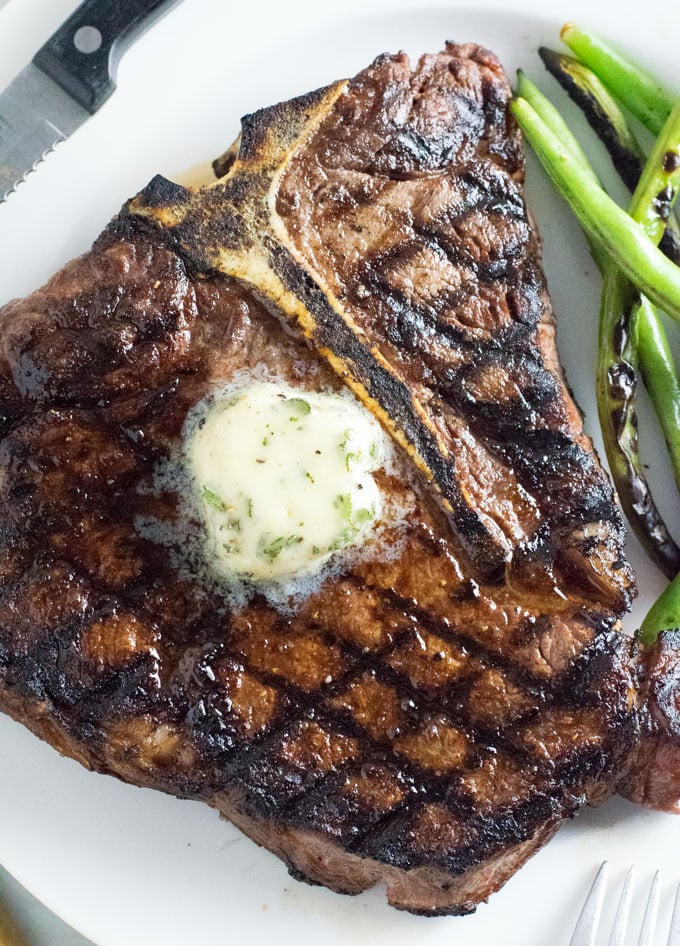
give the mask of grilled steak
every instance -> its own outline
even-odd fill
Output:
[[[245,118],[240,149],[224,180],[192,192],[158,178],[124,208],[91,250],[28,299],[5,306],[0,319],[1,463],[0,707],[85,766],[184,797],[202,798],[287,862],[295,876],[352,894],[384,881],[392,905],[429,914],[467,912],[497,888],[584,803],[600,801],[624,784],[632,797],[673,808],[678,795],[675,635],[644,656],[618,627],[633,590],[618,509],[560,372],[537,238],[523,202],[521,145],[507,110],[509,87],[496,58],[476,45],[452,45],[412,67],[404,56],[383,56],[353,80]],[[351,387],[400,445],[396,467],[379,473],[382,490],[409,510],[406,531],[369,556],[348,565],[292,609],[278,609],[258,594],[239,607],[183,567],[178,495],[155,475],[181,443],[186,417],[197,402],[241,371],[264,368],[305,391]],[[163,541],[139,524],[163,523]]]

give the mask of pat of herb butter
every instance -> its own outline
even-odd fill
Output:
[[[252,580],[278,581],[318,570],[335,552],[363,543],[381,513],[381,495],[372,473],[384,463],[385,447],[384,434],[374,418],[351,397],[330,393],[308,393],[279,382],[255,382],[214,400],[194,429],[186,451],[218,569]]]

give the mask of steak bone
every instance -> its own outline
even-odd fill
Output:
[[[481,519],[472,499],[458,477],[455,459],[440,435],[431,413],[333,293],[296,249],[275,207],[280,179],[294,157],[346,90],[348,83],[341,81],[315,92],[257,112],[243,118],[240,150],[227,176],[204,188],[187,189],[158,176],[127,205],[126,214],[162,231],[169,243],[184,256],[194,271],[201,274],[221,273],[249,287],[279,316],[295,327],[379,421],[406,453],[439,500],[458,539],[480,573],[488,575],[498,570],[512,556],[512,546],[502,532]]]

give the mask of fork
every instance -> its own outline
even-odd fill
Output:
[[[608,876],[608,865],[606,860],[601,866],[587,897],[572,937],[569,946],[594,946],[605,896]],[[635,867],[631,866],[626,876],[609,940],[607,946],[624,946],[628,925],[635,873]],[[653,946],[654,936],[659,905],[659,892],[661,872],[657,871],[652,882],[647,901],[637,946]],[[680,885],[676,894],[667,946],[680,946]]]

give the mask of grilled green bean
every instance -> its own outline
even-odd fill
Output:
[[[641,233],[640,227],[611,199],[563,146],[560,141],[526,100],[515,97],[511,103],[511,110],[546,171],[569,204],[589,237],[638,288],[669,315],[680,322],[680,269],[667,259],[655,245]],[[673,110],[672,119],[680,124],[680,105]]]
[[[608,150],[618,172],[631,191],[637,186],[644,162],[644,155],[620,107],[598,76],[583,63],[573,58],[542,47],[538,51],[546,67],[583,111],[587,119]],[[680,224],[675,216],[670,216],[659,249],[676,264],[680,266]]]
[[[680,573],[669,584],[647,614],[641,625],[638,635],[638,639],[645,647],[654,643],[659,635],[664,631],[680,628]]]
[[[605,145],[618,172],[630,190],[634,190],[641,174],[645,158],[641,147],[616,101],[595,73],[578,60],[570,56],[542,47],[537,50],[547,69],[565,90],[572,100],[580,107],[592,128]]]
[[[566,23],[561,32],[562,40],[600,79],[614,96],[655,136],[659,134],[674,104],[674,96],[651,76],[597,35],[582,29],[571,23]]]
[[[562,146],[582,167],[585,172],[589,173],[595,183],[599,186],[600,182],[589,164],[586,156],[579,143],[566,124],[559,112],[520,68],[517,72],[517,80],[515,90],[517,96],[526,100],[532,107],[546,125],[559,140]]]
[[[645,156],[620,107],[600,80],[589,68],[572,57],[541,47],[538,52],[547,68],[582,110],[590,124],[607,149],[620,176],[632,192],[637,186],[645,160]],[[660,246],[663,254],[680,266],[680,224],[675,216],[670,216]],[[518,81],[517,90],[519,95],[527,99],[546,122],[559,135],[556,125],[552,125],[536,100],[524,92],[522,83]],[[577,142],[578,151],[583,154]],[[555,112],[554,106],[547,104]]]
[[[647,300],[643,297],[633,314],[641,372],[663,431],[677,484],[680,490],[680,381],[670,349],[664,327],[658,314]]]
[[[680,98],[678,98],[657,140],[646,164],[632,199],[629,213],[635,221],[642,225],[650,240],[658,244],[662,237],[680,186]]]
[[[677,219],[672,212],[673,204],[677,199],[680,182],[680,97],[674,106],[647,162],[637,186],[630,210],[631,216],[644,226],[651,239],[661,247],[665,255],[680,267],[680,232]],[[640,216],[636,211],[636,199],[645,210]],[[651,226],[646,225],[647,220]]]
[[[636,401],[638,370],[638,351],[636,335],[636,322],[631,316],[638,297],[636,290],[611,261],[607,260],[603,268],[603,287],[600,313],[596,379],[598,413],[608,462],[624,511],[641,544],[667,577],[672,578],[680,569],[680,550],[672,538],[654,502],[645,474],[638,448]]]

